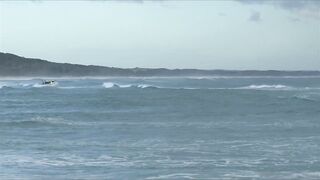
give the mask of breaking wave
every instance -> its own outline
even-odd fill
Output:
[[[270,90],[286,90],[295,89],[292,87],[280,84],[273,85],[269,85],[264,84],[260,85],[252,85],[238,88],[241,89],[255,89]]]
[[[247,86],[237,87],[168,87],[158,86],[143,84],[119,84],[111,82],[106,82],[101,85],[105,88],[149,88],[166,89],[185,90],[308,90],[313,89],[315,88],[297,87],[293,87],[280,84],[270,85],[265,84],[259,85],[255,85],[255,84]]]
[[[118,84],[111,82],[105,82],[101,85],[105,88],[160,88],[155,86],[144,84]]]
[[[49,85],[44,85],[40,83],[0,83],[0,89],[5,88],[19,88],[23,89],[28,88],[36,88],[49,87],[53,87],[58,85],[58,83],[53,84]]]
[[[281,84],[254,84],[246,86],[236,87],[171,87],[159,86],[144,84],[119,84],[111,82],[105,82],[101,85],[105,88],[149,88],[164,89],[183,90],[282,90],[287,91],[312,90],[317,90],[320,88],[301,87],[294,87]]]

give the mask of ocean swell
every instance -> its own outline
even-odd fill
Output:
[[[86,122],[76,122],[64,119],[65,118],[46,117],[34,117],[34,118],[22,120],[21,120],[1,121],[0,124],[3,128],[4,126],[23,127],[30,127],[47,126],[45,127],[52,126],[67,126],[65,125],[72,126],[79,126],[94,125]]]

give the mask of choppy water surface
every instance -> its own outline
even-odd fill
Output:
[[[55,86],[41,86],[41,79],[23,80],[0,80],[0,179],[175,179],[276,179],[280,180],[293,179],[320,179],[320,78],[290,77],[273,78],[269,77],[233,77],[189,78],[111,78],[89,79],[59,79]]]

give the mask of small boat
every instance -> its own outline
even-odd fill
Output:
[[[55,85],[56,83],[56,81],[52,80],[44,80],[43,82],[42,80],[42,85]]]

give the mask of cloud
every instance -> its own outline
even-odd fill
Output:
[[[253,5],[269,5],[298,14],[307,17],[315,18],[320,20],[320,1],[318,0],[235,0],[244,4]]]
[[[141,4],[145,2],[158,2],[169,1],[167,0],[88,0],[86,1],[99,2],[118,2],[122,3],[120,2],[129,3],[141,3]]]
[[[167,0],[85,0],[83,1],[96,2],[113,2],[128,3],[139,3],[143,4],[145,2],[158,2],[169,1]],[[47,0],[30,0],[28,1],[35,2],[43,2]]]
[[[301,20],[299,18],[289,17],[288,18],[289,20],[293,22],[299,22]]]
[[[255,11],[253,12],[252,12],[248,20],[254,22],[260,22],[261,21],[261,17],[260,12]]]

